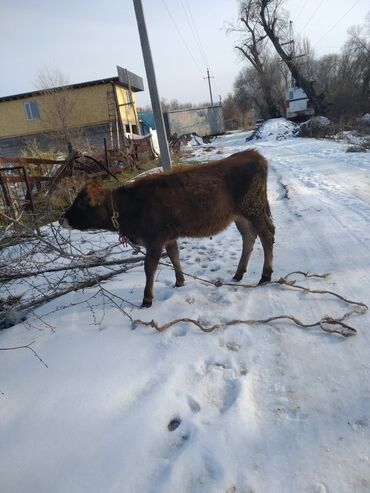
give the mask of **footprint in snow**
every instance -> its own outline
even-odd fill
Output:
[[[241,388],[241,384],[235,372],[227,362],[222,361],[206,362],[205,370],[203,374],[198,380],[198,393],[193,392],[193,399],[195,400],[194,394],[196,397],[196,401],[206,413],[214,413],[211,411],[217,411],[218,414],[224,414],[232,407],[237,400],[239,396]]]
[[[227,341],[225,345],[226,349],[230,350],[231,351],[236,352],[240,350],[240,345],[238,343],[231,341]]]
[[[171,432],[175,430],[179,427],[181,423],[181,419],[177,417],[174,417],[169,423],[167,427],[170,432],[171,430]]]
[[[200,412],[201,408],[198,402],[193,398],[189,395],[187,398],[187,402],[190,409],[193,413],[197,413]]]
[[[182,324],[172,327],[172,336],[175,337],[182,337],[186,336],[187,332],[187,328],[185,324]]]
[[[225,387],[222,405],[220,409],[221,414],[223,414],[233,406],[237,399],[240,393],[241,385],[238,379],[234,379],[229,381]]]
[[[157,442],[155,451],[156,455],[174,461],[179,454],[183,452],[185,445],[189,442],[195,426],[183,419],[178,415],[174,415],[173,419],[170,419],[166,427],[167,432],[162,436],[162,440]]]
[[[301,421],[302,421],[308,418],[308,414],[301,411],[300,407],[298,406],[295,408],[289,408],[279,407],[274,410],[276,415],[280,417],[292,420]]]
[[[232,302],[224,296],[223,295],[221,292],[215,291],[213,292],[211,292],[208,297],[209,301],[216,304],[220,306],[228,306],[232,304]]]

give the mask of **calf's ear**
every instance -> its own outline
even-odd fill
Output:
[[[91,180],[87,183],[86,187],[88,199],[91,206],[94,207],[98,206],[103,204],[105,196],[104,190],[101,184],[101,183],[96,180]]]

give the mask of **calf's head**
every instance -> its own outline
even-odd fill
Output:
[[[81,230],[96,229],[112,229],[112,226],[109,209],[109,201],[110,191],[103,188],[98,182],[90,182],[83,187],[76,197],[74,201],[61,218],[59,222],[63,227]]]

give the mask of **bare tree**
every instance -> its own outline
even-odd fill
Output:
[[[255,67],[260,67],[258,61],[261,57],[261,53],[266,49],[266,39],[270,40],[281,60],[285,63],[297,85],[303,89],[309,98],[314,109],[317,114],[325,114],[326,110],[326,106],[323,93],[317,94],[312,81],[309,75],[305,76],[300,63],[293,53],[293,50],[286,51],[283,43],[280,39],[285,39],[287,30],[286,13],[283,9],[285,0],[242,0],[240,10],[242,14],[241,21],[244,25],[246,36],[245,43],[238,47]]]
[[[361,27],[357,26],[349,29],[348,33],[349,37],[343,47],[340,54],[334,54],[326,55],[317,60],[312,59],[310,70],[313,77],[316,81],[317,88],[325,93],[328,107],[328,116],[335,121],[347,121],[362,114],[370,111],[369,91],[370,73],[370,35],[366,31],[365,26]]]
[[[266,34],[272,43],[276,51],[291,73],[298,86],[304,90],[310,101],[314,109],[316,114],[326,114],[327,107],[324,101],[324,93],[317,94],[312,81],[304,76],[300,67],[292,53],[288,53],[284,48],[280,40],[281,26],[284,21],[282,15],[282,7],[285,0],[248,0],[247,4],[254,4],[254,12],[259,8],[259,19]]]
[[[350,57],[355,69],[357,82],[361,93],[363,97],[368,99],[369,95],[370,75],[370,33],[365,31],[365,26],[355,26],[349,29],[348,33],[350,37],[345,46],[345,49]]]
[[[61,71],[57,69],[52,69],[45,68],[39,73],[35,82],[36,86],[45,96],[42,106],[43,118],[47,127],[53,129],[57,137],[61,137],[62,142],[66,146],[76,137],[76,133],[73,129],[73,122],[78,110],[78,105],[76,100],[73,96],[69,85],[69,81]]]
[[[235,130],[240,128],[244,128],[244,117],[245,113],[241,109],[238,103],[234,94],[228,94],[223,100],[222,109],[225,126],[226,130]]]
[[[280,111],[273,93],[274,84],[270,81],[270,69],[269,65],[270,59],[267,47],[267,35],[263,30],[258,15],[258,3],[252,1],[242,2],[240,6],[240,20],[243,26],[242,30],[234,26],[229,30],[242,32],[242,38],[239,44],[235,46],[251,64],[254,69],[255,74],[264,99],[264,104],[266,111],[262,111],[264,117],[276,117],[281,116]]]
[[[234,92],[235,100],[240,110],[246,113],[253,110],[257,117],[265,119],[278,116],[284,113],[284,94],[285,82],[281,64],[277,58],[267,53],[264,56],[264,74],[263,72],[264,85],[261,84],[261,80],[259,74],[253,66],[248,66],[241,70],[235,80],[234,85]],[[272,100],[275,111],[271,115],[271,102]],[[266,100],[266,87],[268,88],[269,98]]]
[[[308,80],[313,80],[314,69],[315,65],[315,54],[312,46],[308,38],[301,38],[296,34],[294,42],[294,52],[301,55],[296,58],[296,62],[299,67],[302,76]],[[289,69],[284,65],[290,77],[291,75]],[[316,85],[316,79],[315,82]]]
[[[162,97],[161,102],[162,111],[168,111],[172,110],[185,109],[192,108],[193,104],[189,102],[190,103],[180,103],[177,99],[173,99],[169,101]]]

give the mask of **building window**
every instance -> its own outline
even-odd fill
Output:
[[[27,120],[36,120],[40,119],[40,115],[38,105],[38,103],[34,101],[35,102],[28,102],[24,103],[25,112]]]

